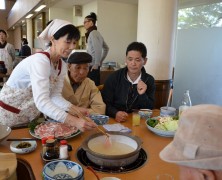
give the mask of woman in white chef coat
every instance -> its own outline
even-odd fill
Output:
[[[50,42],[49,48],[43,52],[37,53],[28,57],[19,63],[13,71],[10,77],[0,92],[0,123],[12,126],[26,123],[33,120],[36,117],[42,112],[44,114],[54,120],[74,126],[82,131],[94,129],[97,125],[92,121],[87,121],[72,115],[76,108],[83,113],[87,114],[87,109],[76,107],[62,97],[61,93],[63,86],[64,77],[67,71],[67,66],[60,58],[67,58],[76,45],[76,44],[80,37],[80,32],[76,27],[69,22],[60,19],[56,19],[51,22],[39,36],[40,40],[46,42]]]

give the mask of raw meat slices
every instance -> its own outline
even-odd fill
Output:
[[[69,126],[65,124],[56,122],[45,122],[40,124],[34,129],[35,135],[39,136],[40,138],[52,136],[59,137],[66,137],[72,135],[72,134],[77,132],[79,130],[75,127]]]

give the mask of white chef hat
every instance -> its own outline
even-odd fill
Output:
[[[55,19],[49,24],[48,25],[39,36],[38,38],[41,42],[43,44],[49,43],[49,42],[51,38],[58,30],[67,25],[71,24],[70,22],[63,20],[59,19]]]

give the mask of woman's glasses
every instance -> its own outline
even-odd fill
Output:
[[[90,22],[90,20],[86,20],[85,22],[84,20],[84,24],[86,24],[86,23]]]

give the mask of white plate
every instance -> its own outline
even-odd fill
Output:
[[[72,135],[64,137],[63,139],[69,139],[74,137],[80,134],[81,132],[79,129],[77,132],[72,134]],[[29,133],[34,137],[38,139],[41,139],[41,137],[37,135],[33,132],[30,130],[29,129]]]
[[[36,141],[12,141],[10,145],[10,150],[15,153],[20,154],[24,154],[29,153],[35,150],[37,146],[37,145]],[[22,142],[27,142],[31,144],[31,147],[25,148],[16,148],[17,145],[21,143]]]
[[[160,136],[167,137],[174,137],[176,131],[166,131],[154,128],[148,125],[147,123],[149,119],[148,118],[145,122],[148,129],[154,133]],[[158,117],[153,117],[150,119],[156,119],[160,117]]]

